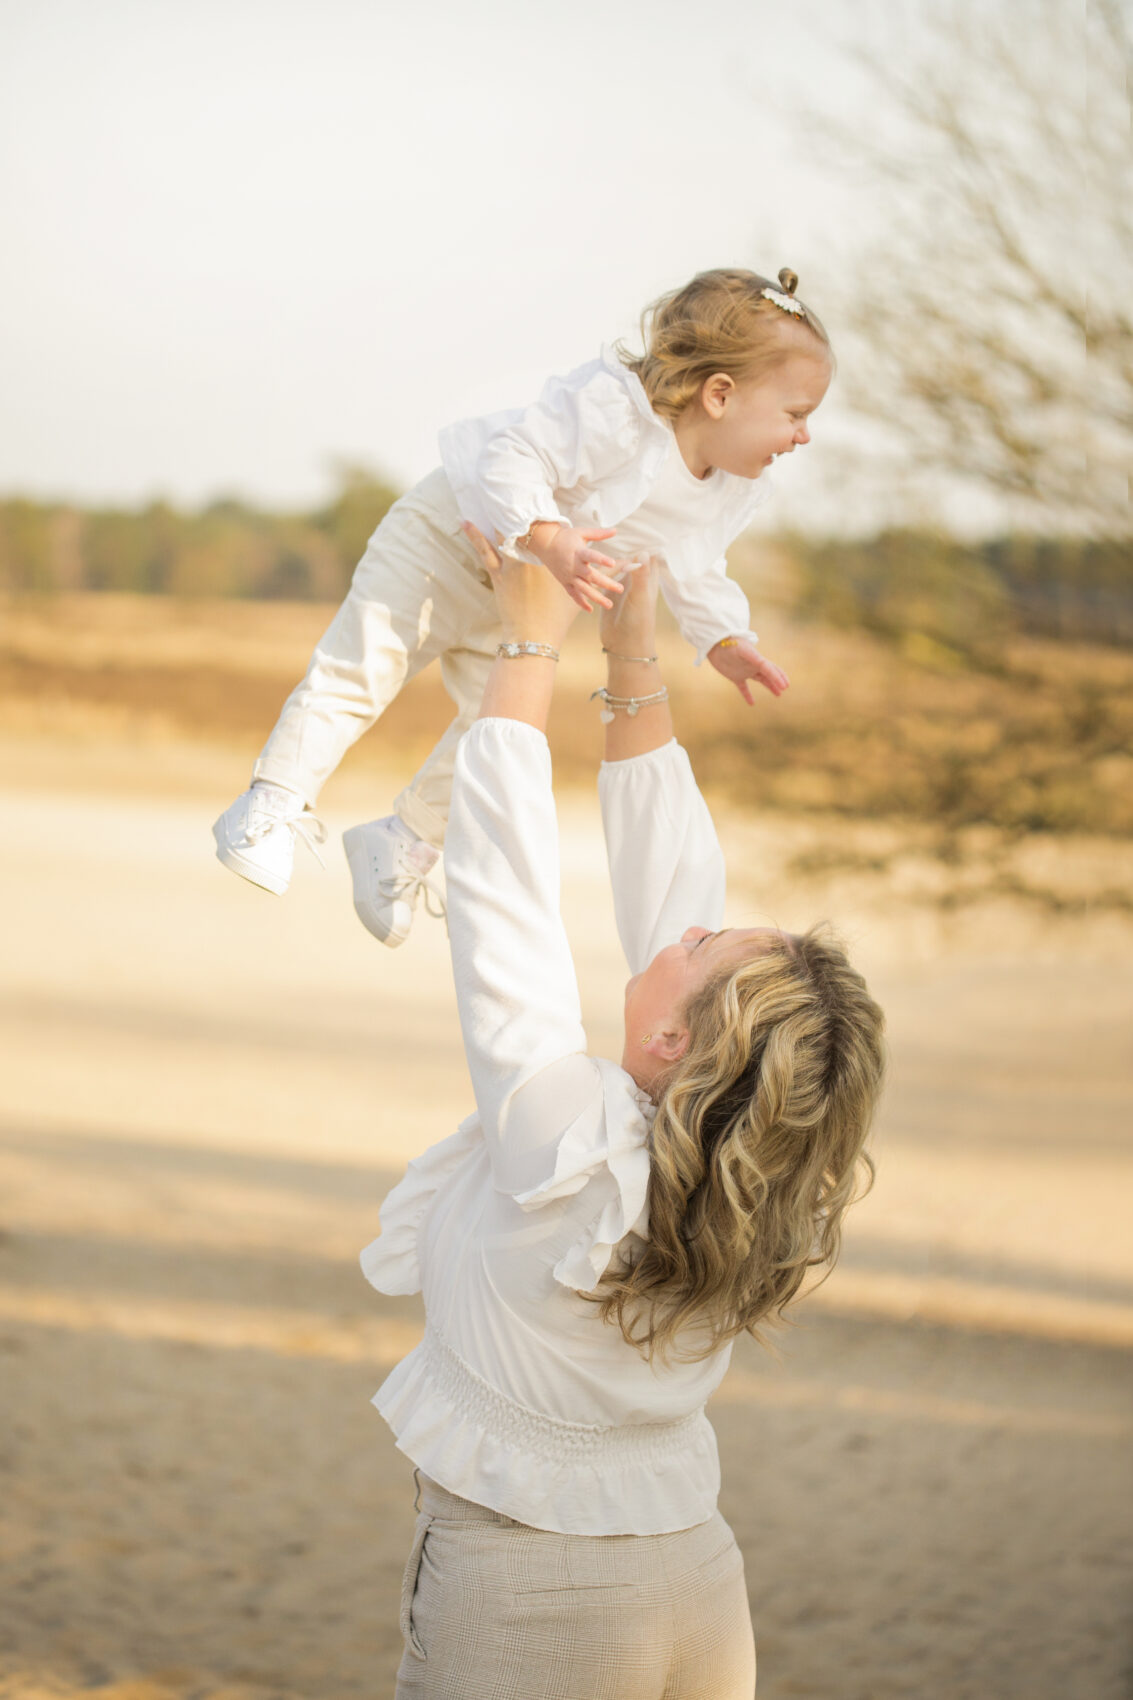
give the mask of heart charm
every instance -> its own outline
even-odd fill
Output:
[[[613,711],[607,708],[603,708],[600,712],[600,718],[601,722],[608,724],[612,722],[615,717]]]

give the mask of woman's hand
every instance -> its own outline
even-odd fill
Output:
[[[600,640],[604,649],[617,655],[646,656],[655,653],[655,627],[659,574],[654,561],[650,558],[624,573],[624,593],[613,607],[603,612],[600,618]]]
[[[545,568],[498,554],[474,525],[466,521],[462,527],[492,579],[505,640],[546,643],[557,649],[580,611],[580,607]]]

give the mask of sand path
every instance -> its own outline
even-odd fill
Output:
[[[3,796],[2,876],[7,912],[0,989],[4,1063],[0,1092],[0,1356],[12,1414],[3,1451],[4,1546],[0,1697],[101,1693],[110,1700],[332,1700],[392,1694],[400,1571],[412,1516],[410,1471],[367,1399],[419,1330],[417,1304],[382,1301],[360,1280],[356,1252],[375,1233],[378,1201],[407,1157],[452,1129],[468,1104],[442,929],[423,927],[397,956],[381,952],[354,922],[337,845],[326,877],[306,868],[283,905],[215,867],[202,797],[36,789],[23,769]],[[1113,1700],[1128,1693],[1122,1623],[1129,1576],[1133,1259],[1126,1223],[1133,1154],[1129,1052],[1130,932],[1112,921],[1044,927],[1002,908],[949,926],[938,916],[884,908],[851,887],[805,888],[751,877],[777,829],[733,826],[733,920],[838,913],[890,1017],[893,1075],[877,1140],[879,1185],[853,1218],[844,1263],[773,1359],[745,1347],[713,1407],[725,1469],[723,1505],[744,1548],[757,1624],[761,1696],[862,1700]],[[621,980],[591,802],[563,804],[567,911],[595,1050],[615,1051]],[[354,779],[330,797],[332,829],[367,811]]]

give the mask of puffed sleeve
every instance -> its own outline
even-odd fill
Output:
[[[458,746],[445,850],[448,917],[457,1002],[471,1081],[498,1184],[510,1192],[541,1171],[546,1153],[568,1121],[584,1116],[602,1089],[586,1050],[576,975],[560,912],[559,842],[548,745],[544,734],[518,720],[496,717],[476,720]],[[538,1078],[538,1091],[523,1094],[526,1112],[513,1115],[518,1093]]]
[[[602,762],[599,772],[599,794],[618,932],[632,974],[640,972],[660,949],[677,941],[690,925],[718,930],[722,921],[725,892],[725,864],[711,816],[694,778],[686,752],[674,739],[657,749],[616,762]]]
[[[667,567],[662,566],[660,577],[661,592],[683,635],[696,651],[696,666],[701,663],[711,648],[722,638],[728,636],[746,636],[753,642],[758,641],[758,635],[750,629],[751,614],[747,598],[738,584],[728,576],[726,558],[721,556],[709,568],[692,579],[680,581]]]
[[[512,554],[533,523],[542,519],[568,525],[557,498],[580,484],[591,487],[618,473],[638,454],[643,422],[625,384],[602,360],[595,360],[565,377],[552,377],[545,386],[539,400],[493,432],[479,452],[474,475],[479,511],[489,522],[501,549]]]

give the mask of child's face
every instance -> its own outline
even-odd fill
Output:
[[[810,441],[807,420],[823,399],[831,381],[832,367],[824,351],[820,349],[793,352],[762,377],[736,381],[726,378],[710,379],[701,398],[708,418],[705,447],[713,465],[729,473],[751,479],[758,478],[774,458]]]

